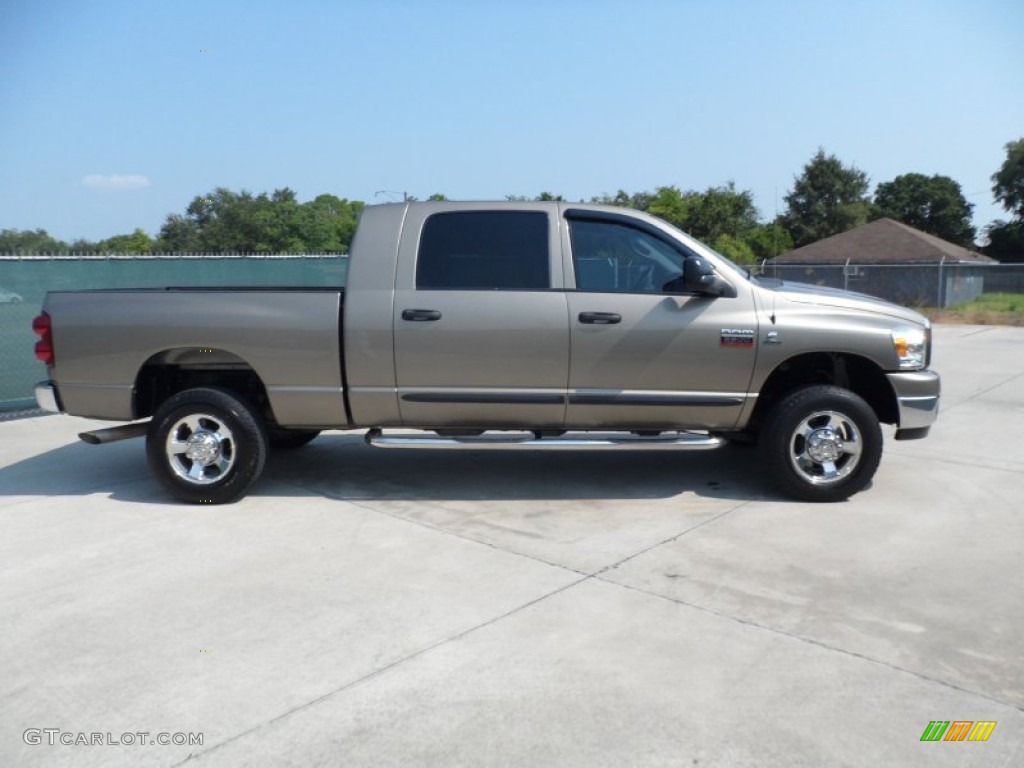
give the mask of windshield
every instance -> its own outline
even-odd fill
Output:
[[[706,249],[719,258],[723,264],[737,274],[749,280],[756,282],[757,278],[753,275],[751,270],[754,265],[744,267],[737,264],[708,245],[702,243]]]
[[[749,267],[741,267],[704,242],[696,239],[666,221],[659,219],[659,221],[672,230],[678,238],[699,255],[702,249],[716,257],[717,261],[727,268],[736,275],[752,282],[757,282]]]

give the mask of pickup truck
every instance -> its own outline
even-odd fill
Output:
[[[329,289],[167,289],[50,292],[36,321],[36,356],[48,366],[49,379],[36,386],[36,399],[43,409],[104,420],[136,422],[80,435],[93,444],[145,434],[149,467],[172,494],[191,503],[227,503],[241,498],[261,473],[269,450],[299,448],[323,430],[366,430],[366,442],[380,447],[662,450],[702,450],[733,442],[757,443],[765,473],[789,496],[808,501],[840,501],[868,486],[883,453],[881,423],[895,425],[895,439],[925,438],[938,413],[939,376],[930,370],[931,324],[918,313],[868,296],[756,278],[663,220],[630,209],[559,202],[421,202],[367,207],[352,242],[347,286]]]

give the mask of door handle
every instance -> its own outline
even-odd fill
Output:
[[[578,318],[581,323],[588,324],[610,325],[620,323],[622,319],[620,315],[616,313],[602,312],[583,312],[579,314]]]
[[[436,321],[441,319],[442,315],[440,311],[423,309],[406,309],[402,311],[402,319],[408,321]]]

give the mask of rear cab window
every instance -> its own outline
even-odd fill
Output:
[[[424,223],[420,238],[416,268],[415,286],[419,290],[488,290],[545,291],[551,288],[548,215],[540,211],[459,211],[432,214]]]

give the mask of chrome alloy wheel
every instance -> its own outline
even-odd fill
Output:
[[[817,411],[801,421],[792,434],[789,443],[789,459],[798,474],[813,485],[831,485],[850,475],[859,464],[863,445],[861,436],[853,420],[838,411]]]
[[[169,431],[165,446],[166,457],[175,475],[190,483],[197,485],[207,485],[223,479],[235,464],[235,444],[233,434],[223,421],[209,414],[196,413],[186,416],[178,420]]]

